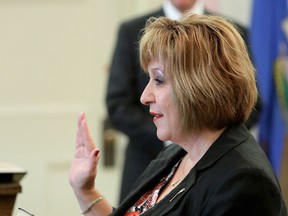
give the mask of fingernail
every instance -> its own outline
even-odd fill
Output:
[[[96,158],[98,156],[99,152],[99,150],[96,150],[94,154]]]

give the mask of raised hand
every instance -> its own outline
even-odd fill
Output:
[[[95,147],[94,143],[90,135],[88,127],[86,118],[84,113],[80,113],[78,120],[78,129],[76,139],[76,145],[74,158],[72,162],[69,174],[69,181],[75,193],[85,193],[90,191],[94,189],[94,184],[97,172],[97,166],[99,158],[99,149]]]

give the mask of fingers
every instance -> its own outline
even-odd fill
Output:
[[[87,121],[85,117],[84,118],[82,121],[82,127],[83,137],[85,145],[89,150],[90,151],[91,151],[95,148],[94,143],[91,137],[87,123]]]
[[[77,126],[78,126],[76,138],[76,148],[81,146],[84,145],[83,137],[83,133],[81,127],[82,129],[82,122],[85,117],[85,115],[82,111],[82,114],[81,112],[78,118]]]
[[[83,112],[79,114],[78,121],[78,127],[76,143],[77,147],[79,146],[83,146],[84,145],[88,151],[89,152],[90,152],[95,148],[94,143],[91,137],[87,123],[87,121],[84,113]]]

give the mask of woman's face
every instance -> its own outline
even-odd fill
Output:
[[[160,140],[165,141],[170,140],[174,142],[177,140],[177,134],[179,136],[180,123],[179,118],[179,113],[176,106],[175,102],[173,99],[173,92],[169,77],[165,76],[163,69],[163,65],[158,61],[153,61],[148,66],[148,73],[150,78],[148,83],[143,92],[140,99],[142,104],[150,106],[150,114],[154,116],[153,121],[157,128],[157,135]]]

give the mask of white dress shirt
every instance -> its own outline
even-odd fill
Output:
[[[180,19],[183,14],[183,13],[176,8],[171,2],[170,0],[163,0],[163,8],[165,16],[171,19],[178,20]],[[204,2],[202,0],[198,0],[190,10],[187,11],[197,14],[204,14]]]

